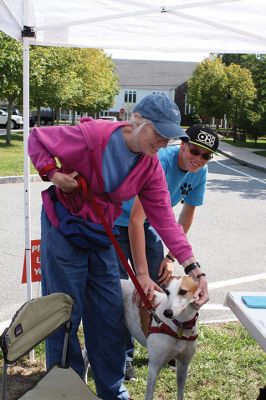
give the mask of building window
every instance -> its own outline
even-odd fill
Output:
[[[163,92],[157,91],[153,91],[152,95],[153,94],[160,94],[165,95],[165,93]]]
[[[191,114],[193,112],[193,108],[192,108],[191,104],[189,104],[188,100],[188,96],[189,95],[185,94],[185,114]]]
[[[124,102],[127,103],[136,103],[136,99],[137,99],[136,95],[136,91],[129,90],[129,91],[126,90],[124,94]]]

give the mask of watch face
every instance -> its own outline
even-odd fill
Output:
[[[197,268],[199,268],[199,264],[196,262],[194,262],[190,264],[184,269],[186,274],[187,274],[193,270]]]

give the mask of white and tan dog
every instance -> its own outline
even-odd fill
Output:
[[[149,363],[149,368],[145,400],[152,400],[157,376],[164,365],[172,359],[176,359],[177,400],[184,400],[184,389],[187,376],[188,367],[196,348],[196,327],[197,311],[191,303],[195,300],[193,297],[198,285],[193,279],[187,276],[173,278],[166,288],[165,293],[155,292],[153,303],[156,308],[156,313],[161,322],[157,323],[153,317],[152,320],[146,308],[137,306],[132,300],[134,290],[134,286],[131,280],[121,280],[124,305],[124,312],[126,324],[131,334],[137,341],[148,349]],[[160,333],[161,329],[169,332],[167,333]],[[150,329],[152,333],[148,333]]]

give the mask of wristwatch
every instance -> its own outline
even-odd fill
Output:
[[[197,268],[200,268],[200,264],[198,262],[194,262],[190,264],[184,268],[185,275],[186,273],[187,275],[193,270]]]

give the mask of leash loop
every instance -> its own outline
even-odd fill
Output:
[[[106,232],[110,239],[124,267],[132,281],[142,300],[144,304],[147,309],[153,316],[155,318],[159,319],[154,310],[153,306],[144,292],[139,282],[138,281],[134,272],[130,266],[117,240],[113,234],[112,230],[108,224],[101,209],[97,203],[94,196],[92,191],[88,183],[85,178],[79,175],[75,178],[78,183],[78,189],[81,193],[83,200],[89,200],[90,203],[94,211],[99,218],[106,231]]]

